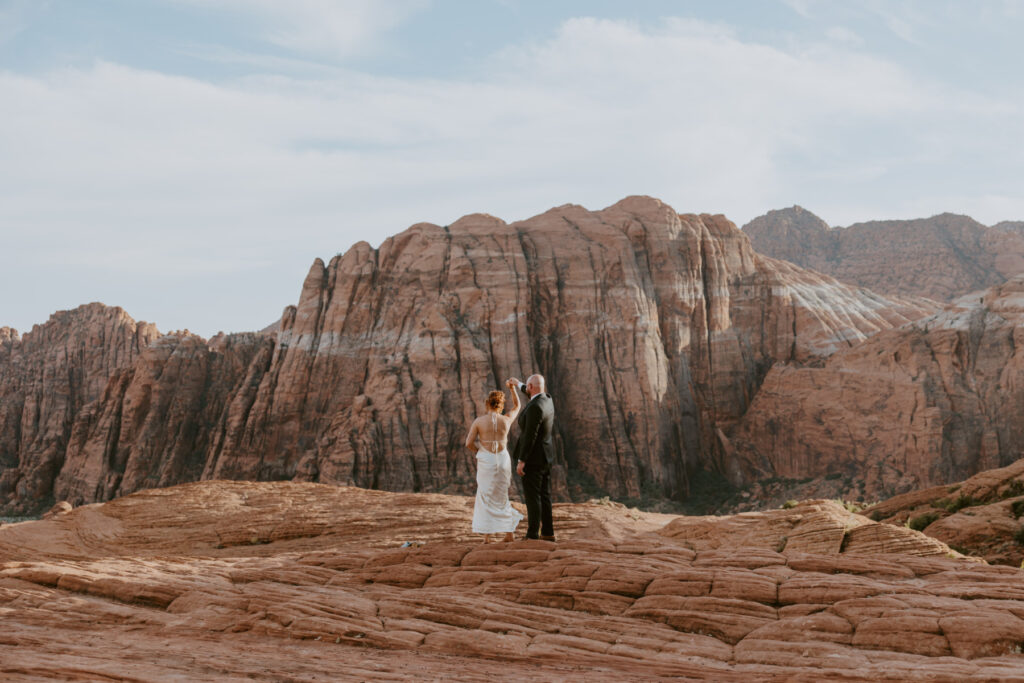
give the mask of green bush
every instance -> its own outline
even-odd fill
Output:
[[[1014,534],[1013,539],[1020,545],[1024,545],[1024,526],[1020,526]]]
[[[957,512],[963,508],[970,507],[976,504],[972,496],[962,494],[954,499],[939,501],[933,504],[937,507],[941,507],[952,513]]]
[[[911,529],[917,531],[922,531],[940,518],[940,514],[936,512],[929,512],[909,519],[907,526]]]
[[[1015,518],[1020,518],[1024,513],[1024,500],[1018,500],[1011,503],[1010,509]]]
[[[835,499],[836,502],[844,507],[848,511],[855,514],[862,512],[863,507],[861,504],[854,502],[841,499]]]
[[[1012,480],[1002,494],[1003,499],[1024,495],[1024,481],[1018,480]]]
[[[791,499],[783,502],[782,509],[790,509],[798,505],[798,501]]]

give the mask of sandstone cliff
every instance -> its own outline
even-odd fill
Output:
[[[1014,223],[1005,223],[989,228],[965,216],[946,213],[924,219],[858,223],[845,228],[831,228],[818,217],[797,205],[788,209],[773,211],[746,224],[743,229],[758,252],[833,276],[841,281],[886,294],[923,297],[947,302],[965,294],[999,284],[1024,270],[1024,234],[1014,230]]]
[[[130,368],[118,370],[111,376],[101,398],[82,409],[76,416],[67,446],[65,460],[53,486],[57,499],[80,501],[107,500],[125,492],[200,480],[207,465],[207,453],[223,429],[227,404],[253,388],[247,382],[268,363],[273,347],[267,338],[252,334],[221,335],[208,342],[186,332],[160,337],[143,350]],[[260,472],[251,472],[247,478],[260,478]]]
[[[872,681],[1021,680],[1024,583],[1020,570],[966,561],[939,542],[909,529],[873,522],[828,501],[810,501],[791,509],[721,518],[677,518],[594,504],[555,505],[559,542],[528,541],[483,545],[468,536],[472,499],[434,494],[399,494],[301,483],[206,482],[140,493],[39,521],[0,527],[0,596],[5,608],[0,664],[7,680],[394,680],[749,681]]]
[[[599,213],[568,205],[512,226],[485,215],[468,216],[450,226],[417,225],[374,250],[362,243],[328,264],[314,263],[297,307],[282,318],[273,359],[255,394],[232,408],[224,438],[210,454],[208,474],[215,477],[299,478],[399,490],[471,490],[475,464],[461,446],[466,424],[478,413],[480,399],[507,376],[542,372],[557,403],[561,462],[587,485],[618,495],[639,495],[646,487],[666,496],[686,496],[688,469],[701,465],[728,466],[722,432],[743,413],[774,360],[810,361],[920,314],[922,309],[851,290],[829,280],[756,255],[743,235],[721,216],[681,216],[656,200],[633,197]]]
[[[871,501],[919,488],[953,482],[981,471],[1004,466],[1024,456],[1024,422],[1019,418],[1024,395],[1024,276],[1020,276],[980,294],[967,297],[943,311],[900,328],[883,332],[855,347],[835,353],[820,369],[781,363],[770,372],[734,434],[733,443],[744,458],[748,480],[769,476],[793,478],[845,475],[847,497]]]
[[[134,322],[122,309],[94,303],[54,314],[46,324],[36,326],[22,337],[10,328],[0,329],[0,502],[16,510],[36,509],[52,500],[54,481],[64,464],[73,424],[85,407],[101,399],[110,377],[119,370],[131,367],[142,352],[158,335],[154,325]]]
[[[513,225],[485,215],[470,215],[449,226],[417,225],[373,248],[363,242],[326,264],[317,259],[308,274],[297,306],[286,309],[274,335],[237,335],[208,343],[185,334],[169,335],[96,381],[91,395],[62,416],[62,436],[44,461],[18,442],[8,445],[7,480],[43,482],[2,494],[9,510],[37,506],[55,480],[58,496],[81,504],[147,487],[200,478],[293,479],[398,490],[467,492],[473,490],[475,462],[461,443],[484,395],[510,375],[546,374],[558,413],[556,489],[561,497],[600,494],[686,498],[692,471],[709,467],[739,480],[743,471],[727,436],[755,395],[767,370],[777,361],[819,365],[828,354],[931,311],[925,303],[884,298],[755,253],[745,235],[722,216],[681,215],[657,200],[635,196],[597,213],[570,204]],[[21,350],[5,362],[9,373],[22,366]]]

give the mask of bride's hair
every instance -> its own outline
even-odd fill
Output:
[[[488,396],[485,403],[489,409],[500,411],[503,410],[505,402],[505,395],[503,391],[497,390],[493,390]]]

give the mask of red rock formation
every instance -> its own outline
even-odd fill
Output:
[[[558,413],[560,463],[555,473],[559,492],[604,490],[618,496],[686,496],[689,470],[702,465],[729,469],[731,454],[724,432],[746,409],[768,367],[777,360],[812,361],[922,313],[922,308],[846,288],[831,280],[755,254],[743,234],[721,216],[680,215],[657,200],[632,197],[598,213],[567,205],[511,226],[491,216],[470,215],[447,227],[418,224],[374,250],[364,242],[326,265],[317,260],[306,279],[299,304],[282,318],[272,359],[255,392],[236,399],[229,407],[224,436],[210,452],[206,474],[213,477],[311,480],[399,490],[472,491],[474,461],[460,446],[468,423],[479,411],[479,400],[506,377],[545,373]]]
[[[123,493],[201,479],[207,464],[207,453],[223,433],[226,407],[233,399],[252,390],[252,375],[267,365],[273,349],[269,339],[253,334],[220,335],[209,342],[187,332],[163,336],[144,349],[130,368],[118,371],[110,379],[101,399],[85,407],[76,418],[66,451],[65,463],[54,483],[55,496],[79,503],[107,500]],[[260,478],[255,471],[250,478]]]
[[[1024,275],[975,297],[967,297],[946,310],[903,327],[878,334],[862,344],[833,354],[820,369],[782,364],[771,370],[732,438],[736,451],[743,454],[748,480],[768,475],[791,478],[846,474],[852,485],[845,495],[853,499],[876,500],[907,491],[956,481],[981,471],[1007,465],[1024,455],[1024,423],[1019,419],[1024,394]]]
[[[1006,467],[983,471],[962,482],[920,490],[897,496],[864,510],[864,514],[890,524],[910,526],[961,550],[982,557],[988,562],[1020,567],[1024,558],[1024,493],[1024,458]]]
[[[10,328],[0,329],[0,505],[9,510],[44,509],[53,503],[53,482],[63,465],[74,421],[85,406],[101,398],[110,376],[121,369],[129,367],[158,334],[153,324],[134,322],[123,310],[94,303],[54,314],[46,324],[36,326],[21,338]]]
[[[475,461],[460,444],[483,396],[506,378],[540,372],[547,377],[558,415],[556,489],[559,495],[687,496],[691,471],[703,467],[741,476],[727,435],[755,396],[765,372],[777,361],[819,364],[826,355],[930,311],[918,303],[887,299],[754,253],[746,236],[722,216],[680,215],[657,200],[635,196],[597,213],[570,204],[511,226],[491,216],[470,215],[447,227],[419,224],[373,248],[362,242],[326,265],[317,259],[307,277],[297,307],[288,307],[273,336],[235,336],[208,343],[186,334],[165,336],[129,366],[110,367],[88,401],[63,417],[65,431],[43,470],[50,480],[4,500],[24,510],[56,480],[56,495],[78,505],[145,488],[201,478],[294,479],[398,490],[468,492],[474,488]],[[36,466],[31,451],[10,476]]]
[[[602,505],[555,505],[559,543],[532,541],[482,545],[467,538],[472,499],[438,495],[400,494],[298,483],[206,482],[141,493],[40,521],[0,527],[0,598],[5,606],[0,666],[9,680],[130,678],[138,680],[299,680],[510,679],[614,681],[664,678],[727,681],[770,680],[1019,680],[1024,674],[1019,648],[1024,639],[1024,580],[1019,570],[964,561],[938,542],[907,529],[872,522],[824,501],[766,514],[751,513],[732,518],[672,518]],[[790,540],[782,552],[766,546],[787,532]]]
[[[925,297],[942,301],[950,301],[962,295],[1001,283],[1024,270],[1024,234],[1014,232],[1010,223],[988,228],[968,217],[945,213],[925,219],[894,221],[875,221],[833,229],[815,215],[797,206],[788,209],[773,211],[750,222],[743,229],[758,252],[833,276],[841,281],[890,295]]]
[[[996,230],[1015,233],[1024,236],[1024,221],[1003,221],[993,225],[992,228]]]

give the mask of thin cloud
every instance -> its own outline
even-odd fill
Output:
[[[289,0],[285,3],[278,0],[168,0],[182,4],[187,4],[213,11],[227,12],[246,19],[252,24],[254,33],[270,43],[305,54],[342,58],[372,51],[378,38],[427,6],[426,0],[390,0],[383,2],[376,0]]]
[[[741,223],[774,206],[806,204],[835,224],[891,216],[909,207],[917,185],[895,181],[913,177],[959,184],[960,194],[927,191],[934,208],[914,205],[923,214],[976,208],[982,222],[1014,218],[1015,193],[972,165],[972,149],[1003,159],[1009,170],[1021,168],[1020,152],[996,149],[1021,132],[1018,101],[978,96],[908,72],[898,65],[836,41],[798,43],[782,48],[745,40],[726,25],[675,19],[648,26],[611,20],[581,19],[565,22],[551,39],[507,48],[484,63],[472,79],[387,78],[338,68],[211,82],[106,62],[34,76],[0,73],[0,145],[8,162],[0,167],[0,227],[19,234],[19,248],[0,253],[0,272],[11,284],[32,279],[25,263],[62,263],[80,274],[75,296],[127,306],[107,289],[92,289],[94,278],[132,282],[131,302],[147,300],[139,265],[159,283],[165,314],[131,313],[155,319],[162,328],[187,327],[203,332],[263,327],[292,299],[313,256],[329,256],[362,239],[375,243],[421,219],[444,225],[477,210],[515,221],[569,201],[598,209],[635,192],[659,196],[681,211],[720,212]],[[212,290],[244,299],[246,304],[212,309],[206,295]],[[37,322],[58,307],[40,299],[27,322]],[[15,317],[6,303],[0,323],[26,327],[27,312]]]

